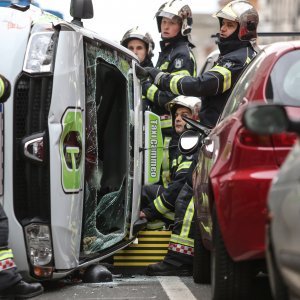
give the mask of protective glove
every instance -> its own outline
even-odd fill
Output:
[[[4,102],[9,98],[11,91],[11,87],[10,83],[4,76],[0,75],[0,102]]]
[[[136,64],[135,67],[135,71],[136,75],[140,80],[142,83],[147,81],[149,77],[149,74],[147,70],[145,70],[147,69],[140,66],[141,65]]]
[[[150,77],[155,85],[159,84],[159,81],[160,79],[164,74],[161,70],[156,68],[150,67],[146,67],[145,70],[149,73]]]

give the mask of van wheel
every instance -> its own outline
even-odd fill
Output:
[[[267,264],[272,294],[274,300],[289,300],[289,294],[288,289],[284,282],[279,269],[275,258],[273,245],[270,230],[268,227],[266,241],[268,249],[266,257],[267,257]]]
[[[194,251],[193,276],[194,282],[197,283],[206,284],[210,284],[211,278],[210,251],[205,248],[203,244],[201,234],[197,220],[197,213],[195,209],[194,219],[195,225]]]
[[[230,257],[226,249],[222,236],[218,222],[215,207],[213,213],[213,249],[211,255],[211,277],[212,299],[215,300],[229,300],[251,299],[251,294],[253,281],[255,272],[252,267],[251,262],[234,262]]]

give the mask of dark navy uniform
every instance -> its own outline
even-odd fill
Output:
[[[185,37],[178,37],[167,45],[166,46],[164,41],[161,42],[161,47],[162,51],[160,52],[156,67],[157,68],[164,72],[167,72],[174,75],[179,74],[183,75],[196,76],[196,64],[194,56],[191,50],[191,44],[187,41]],[[162,91],[158,90],[156,86],[148,82],[143,84],[143,95],[148,99],[154,103],[153,111],[159,115],[168,114],[170,113],[166,110],[165,105],[169,102],[175,98],[174,94],[170,92]],[[171,127],[171,122],[168,126]]]
[[[235,83],[242,72],[256,54],[251,45],[248,41],[230,41],[230,44],[224,46],[220,43],[220,49],[221,53],[215,66],[210,70],[195,78],[190,76],[167,74],[162,74],[157,83],[157,87],[161,90],[165,91],[169,91],[177,95],[183,95],[201,97],[202,103],[199,115],[201,123],[212,126],[216,124],[217,120],[223,109]]]

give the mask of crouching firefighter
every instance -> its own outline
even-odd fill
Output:
[[[164,221],[169,224],[173,224],[172,232],[168,248],[168,252],[163,261],[155,264],[149,265],[145,273],[151,276],[190,275],[192,271],[192,267],[194,247],[194,229],[192,221],[194,213],[193,194],[192,188],[186,184],[187,173],[192,163],[193,156],[185,156],[180,153],[177,145],[176,152],[170,159],[172,180],[166,189],[161,185],[144,186],[142,192],[142,209],[140,213],[140,218],[145,218],[149,221],[159,219]],[[196,119],[198,118],[198,110],[200,106],[200,98],[192,97],[179,96],[167,104],[167,108],[171,112],[172,122],[172,126],[178,137],[186,130],[186,123],[181,117],[186,117]],[[149,203],[146,207],[144,203]]]
[[[34,297],[42,293],[44,289],[40,283],[32,283],[30,284],[23,281],[21,276],[18,272],[15,263],[14,263],[12,250],[8,248],[8,219],[0,202],[0,298],[18,298],[18,299]],[[4,76],[0,75],[0,103],[5,102],[9,98],[11,89],[9,82]]]

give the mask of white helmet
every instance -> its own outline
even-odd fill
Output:
[[[183,36],[187,36],[191,33],[193,20],[192,17],[192,12],[189,6],[182,0],[171,0],[161,5],[161,6],[158,10],[155,16],[157,20],[158,31],[161,32],[161,22],[163,17],[170,18],[168,19],[178,18],[181,20],[182,24],[181,29],[181,33]]]
[[[153,49],[155,48],[155,44],[150,34],[140,29],[139,26],[137,26],[127,31],[124,35],[120,43],[121,43],[121,45],[127,48],[128,44],[129,41],[133,39],[138,39],[142,41],[146,44],[148,51],[147,55],[148,55],[149,58],[153,57]]]
[[[192,119],[197,120],[199,120],[199,112],[201,105],[201,101],[199,98],[190,96],[185,96],[182,95],[178,96],[168,103],[165,106],[168,111],[170,111],[172,118],[172,123],[174,122],[175,118],[175,114],[178,107],[185,107],[191,110],[192,115]]]
[[[219,11],[212,16],[221,19],[227,19],[233,21],[238,22],[240,26],[238,35],[239,39],[243,41],[248,40],[252,40],[257,38],[257,26],[259,22],[259,17],[257,12],[253,5],[249,2],[245,0],[235,0],[230,2]]]

